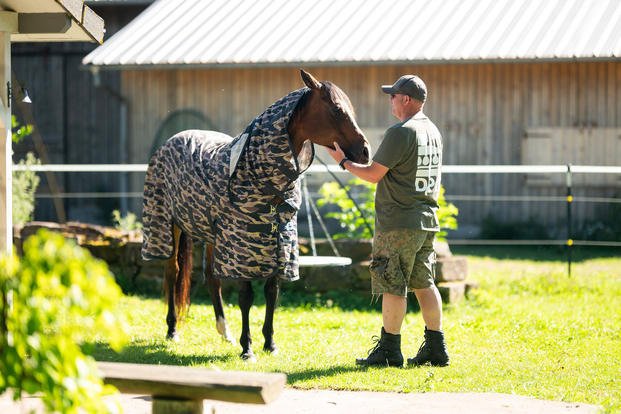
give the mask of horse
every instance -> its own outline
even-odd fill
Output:
[[[203,273],[214,310],[217,331],[226,341],[233,342],[224,313],[221,284],[223,278],[234,278],[239,284],[239,306],[242,314],[241,359],[255,361],[249,324],[249,312],[254,300],[251,280],[265,280],[264,290],[266,309],[262,332],[265,340],[263,349],[273,354],[278,351],[274,338],[273,319],[280,288],[280,280],[295,280],[299,278],[296,214],[301,204],[300,176],[313,161],[315,144],[332,148],[336,141],[349,159],[362,165],[369,162],[369,143],[356,122],[354,109],[348,96],[332,82],[316,80],[308,71],[300,70],[304,87],[290,93],[273,104],[253,120],[241,134],[234,138],[216,131],[186,130],[173,136],[152,155],[145,178],[143,205],[143,260],[165,259],[164,288],[168,309],[166,317],[168,339],[178,340],[177,322],[185,315],[190,304],[190,291],[193,243],[204,242]]]

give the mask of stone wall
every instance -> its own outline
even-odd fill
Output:
[[[15,231],[15,245],[20,249],[22,240],[42,228],[62,233],[90,251],[94,256],[106,261],[121,287],[126,291],[144,294],[158,294],[162,291],[163,261],[143,261],[140,256],[141,238],[139,233],[122,232],[113,228],[75,223],[60,224],[45,222],[32,222]],[[300,269],[300,280],[289,285],[289,289],[323,293],[328,291],[337,290],[366,293],[370,293],[370,275],[368,267],[371,254],[371,240],[335,240],[336,247],[341,256],[352,258],[352,266],[304,267]],[[468,289],[475,284],[466,282],[467,272],[466,258],[452,255],[447,243],[436,243],[435,248],[438,258],[436,269],[436,281],[444,302],[452,302],[462,299]],[[202,247],[195,246],[193,254],[193,287],[202,280]],[[327,240],[318,240],[316,244],[317,256],[333,256],[334,254]],[[311,250],[309,240],[300,239],[300,255],[310,255]],[[224,289],[234,288],[234,284],[224,284]]]

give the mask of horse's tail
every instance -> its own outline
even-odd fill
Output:
[[[175,284],[175,295],[174,299],[175,305],[175,311],[178,317],[181,319],[186,315],[190,304],[190,290],[192,269],[193,265],[192,260],[192,252],[193,244],[191,238],[183,232],[181,232],[179,240],[177,255],[178,275]]]

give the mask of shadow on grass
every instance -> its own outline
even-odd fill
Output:
[[[347,290],[333,290],[325,292],[315,292],[311,290],[302,290],[289,284],[282,284],[278,302],[278,308],[303,308],[307,309],[328,308],[336,308],[346,311],[372,311],[381,312],[381,299],[373,299],[370,292],[363,292]],[[225,282],[223,286],[223,303],[234,305],[232,311],[227,307],[224,312],[239,312],[238,301],[238,294],[236,286]],[[191,304],[196,305],[212,306],[211,300],[205,289],[196,289],[196,293],[192,295]],[[253,282],[254,294],[254,306],[265,306],[262,282]],[[162,295],[138,293],[129,291],[125,294],[147,299],[163,300]],[[420,308],[413,294],[408,295],[408,312],[419,312]],[[165,314],[161,316],[164,322]]]
[[[289,385],[295,385],[296,383],[314,379],[331,377],[354,371],[364,371],[367,369],[350,365],[339,365],[333,367],[318,369],[310,369],[297,372],[287,373],[287,381]]]
[[[142,364],[188,366],[208,366],[212,364],[229,362],[240,358],[234,353],[207,355],[179,355],[168,349],[167,344],[141,344],[133,343],[126,346],[121,352],[117,353],[105,344],[88,344],[91,349],[90,354],[99,362],[116,362]],[[337,376],[349,372],[367,370],[364,368],[348,365],[339,365],[331,367],[318,369],[311,369],[287,373],[287,382],[291,385],[313,379]]]
[[[454,255],[464,255],[482,257],[488,257],[496,259],[511,259],[541,261],[555,261],[566,262],[568,257],[568,246],[466,246],[462,245],[456,246],[451,245],[451,250]],[[609,247],[573,246],[571,249],[571,258],[572,262],[578,262],[591,259],[619,257],[621,254],[621,248],[615,247]]]
[[[239,358],[235,353],[216,353],[208,355],[180,355],[171,350],[167,344],[160,343],[149,344],[133,343],[126,345],[120,353],[115,352],[107,344],[98,343],[87,345],[92,348],[90,353],[97,361],[108,362],[120,362],[146,364],[158,364],[188,366],[201,365],[208,365],[216,363],[227,362]]]

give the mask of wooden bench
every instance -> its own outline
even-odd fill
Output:
[[[204,399],[244,403],[266,404],[276,399],[283,389],[286,383],[286,375],[278,373],[258,373],[252,372],[218,371],[200,368],[160,365],[99,362],[98,365],[105,383],[115,386],[120,392],[134,394],[144,394],[152,396],[152,414],[172,413],[185,414],[202,414],[204,410]]]

